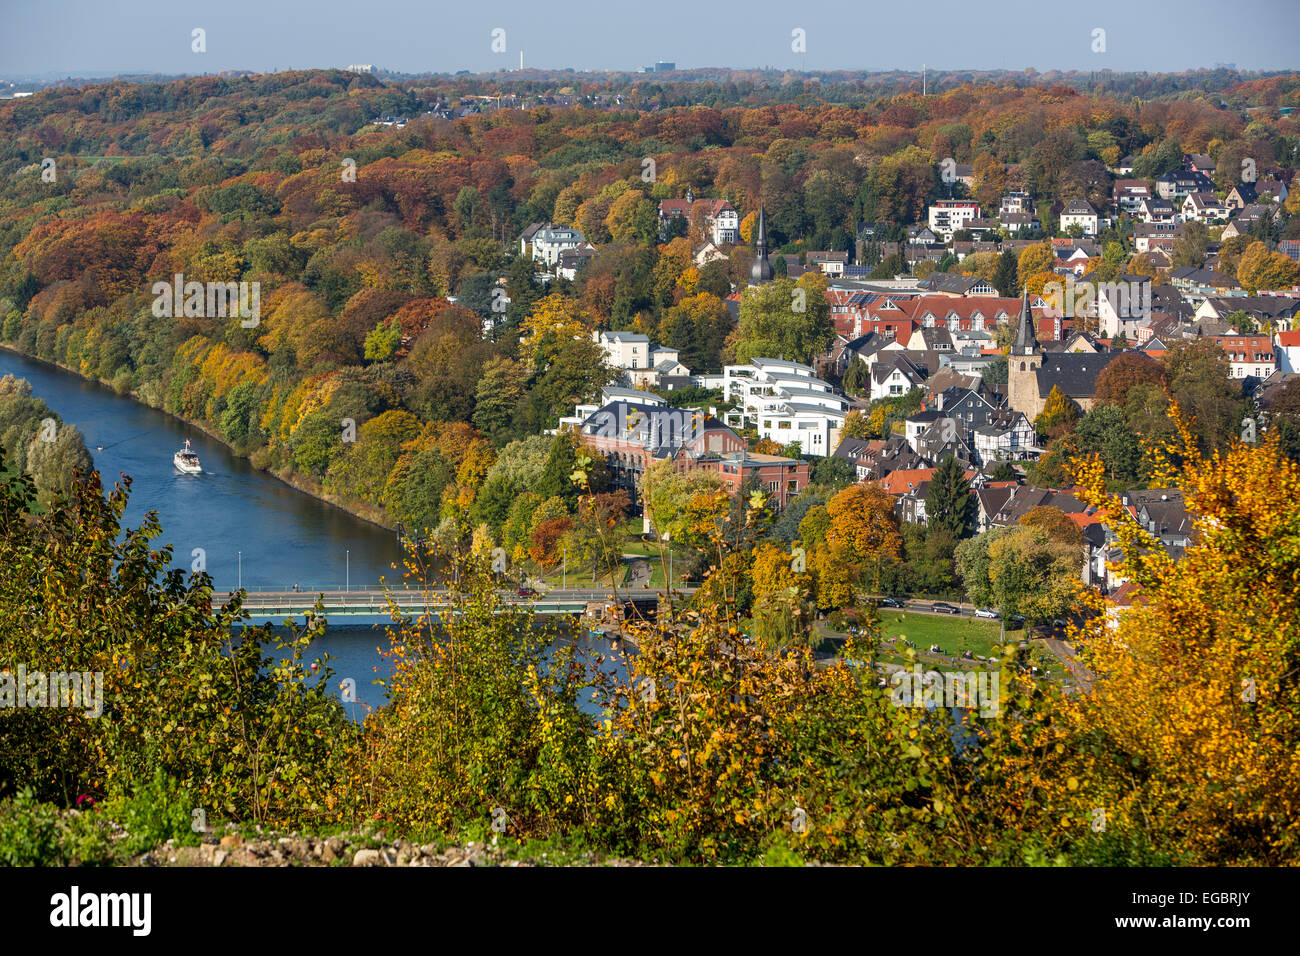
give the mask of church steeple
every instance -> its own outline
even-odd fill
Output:
[[[771,281],[773,274],[771,266],[767,259],[766,250],[766,243],[765,214],[761,203],[760,208],[755,242],[756,254],[751,270],[752,285]]]
[[[1023,293],[1018,327],[1011,351],[1013,355],[1030,355],[1039,353],[1040,349],[1036,336],[1030,304],[1028,291],[1026,286]]]

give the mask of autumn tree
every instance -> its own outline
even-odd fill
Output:
[[[1017,265],[1017,281],[1020,288],[1027,286],[1032,278],[1046,272],[1050,272],[1055,264],[1055,257],[1050,243],[1041,243],[1025,247],[1020,254]]]
[[[1138,384],[1152,384],[1165,389],[1169,384],[1168,375],[1164,366],[1158,361],[1145,353],[1136,351],[1127,351],[1110,361],[1097,377],[1094,395],[1094,403],[1122,406],[1126,403],[1130,390]]]
[[[1297,263],[1287,256],[1281,253],[1270,251],[1263,242],[1253,242],[1243,253],[1236,272],[1238,282],[1253,296],[1261,290],[1277,290],[1288,289],[1297,282]]]
[[[1044,405],[1043,409],[1034,421],[1035,430],[1040,434],[1046,434],[1051,440],[1073,432],[1078,420],[1078,409],[1076,404],[1066,396],[1059,386],[1054,385]]]
[[[955,553],[956,568],[971,601],[975,604],[996,607],[1006,617],[1021,615],[1032,622],[1048,621],[1065,613],[1075,602],[1079,589],[1079,575],[1083,560],[1081,549],[1074,544],[1053,539],[1043,527],[1019,525],[1012,527],[997,527],[959,544]]]

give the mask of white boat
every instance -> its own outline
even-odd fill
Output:
[[[201,464],[197,455],[192,451],[190,441],[186,439],[184,448],[176,452],[173,459],[174,465],[179,471],[189,474],[197,474],[202,472]]]

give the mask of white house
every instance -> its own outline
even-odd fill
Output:
[[[1277,369],[1284,372],[1293,373],[1300,371],[1300,331],[1285,331],[1274,334],[1274,349]]]
[[[533,260],[542,262],[549,268],[556,267],[560,253],[566,250],[575,249],[586,245],[585,236],[577,229],[572,227],[548,225],[536,231],[531,240]]]
[[[1249,377],[1265,378],[1278,368],[1277,361],[1274,352],[1273,341],[1269,335],[1238,335],[1234,336],[1217,336],[1213,338],[1224,351],[1230,364],[1230,377],[1238,379]]]
[[[1198,192],[1189,194],[1183,201],[1181,211],[1184,221],[1192,221],[1208,222],[1218,219],[1228,219],[1231,209],[1227,203],[1218,199],[1213,193]]]
[[[592,333],[593,341],[605,350],[608,364],[614,368],[624,370],[644,369],[653,367],[651,360],[651,349],[648,337],[644,334],[621,331],[615,332],[597,330]]]
[[[1097,235],[1099,221],[1097,211],[1084,199],[1075,199],[1067,203],[1062,212],[1060,220],[1060,230],[1065,231],[1074,225],[1080,226],[1084,235]]]
[[[704,224],[713,243],[718,246],[738,243],[740,222],[738,211],[725,199],[696,199],[689,188],[686,197],[679,199],[667,199],[660,202],[659,209],[661,235],[671,219],[678,216],[689,220],[696,211],[702,210]]]

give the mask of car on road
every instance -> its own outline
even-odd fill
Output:
[[[985,619],[996,620],[1000,618],[1000,613],[994,609],[984,608],[979,608],[974,612],[974,616],[976,617]]]
[[[904,603],[897,599],[889,597],[883,597],[877,600],[877,607],[883,607],[896,608],[900,609],[904,608]]]
[[[516,594],[521,597],[532,597],[537,595],[537,591],[533,588],[528,586],[521,586],[516,590]]]
[[[959,608],[946,602],[933,602],[931,605],[931,610],[937,613],[944,613],[958,615],[961,613]]]

